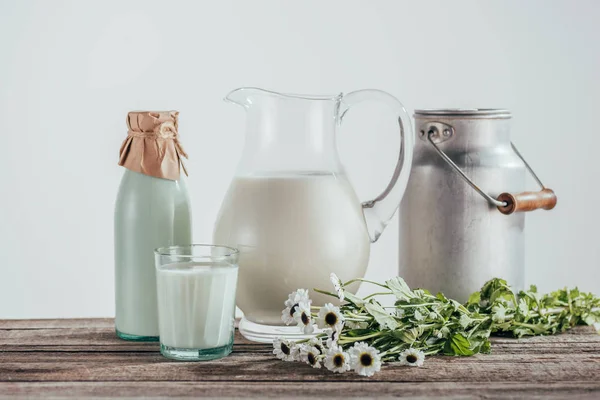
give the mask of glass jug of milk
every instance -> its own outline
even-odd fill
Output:
[[[375,242],[398,207],[409,178],[414,139],[410,120],[402,104],[390,94],[377,90],[360,90],[345,95],[315,96],[285,94],[254,88],[240,88],[229,93],[225,100],[243,107],[247,114],[245,145],[240,163],[224,200],[214,228],[214,242],[239,249],[239,276],[236,303],[245,314],[240,326],[241,333],[250,340],[268,342],[277,336],[302,337],[297,328],[282,327],[281,311],[289,293],[299,288],[328,288],[330,273],[335,273],[344,281],[364,276],[368,263],[371,242]],[[336,133],[349,109],[366,100],[376,101],[389,108],[398,125],[402,146],[392,180],[380,195],[372,200],[360,203],[339,160],[336,145]],[[315,304],[331,301],[331,297],[310,293]]]

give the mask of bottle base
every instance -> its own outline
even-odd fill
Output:
[[[283,326],[265,325],[252,322],[243,317],[239,323],[238,329],[244,338],[254,342],[263,343],[271,343],[278,338],[283,338],[294,341],[312,338],[317,334],[323,331],[317,328],[313,334],[305,334],[301,332],[299,327],[295,326]]]
[[[205,361],[218,359],[229,355],[232,351],[233,344],[231,343],[227,345],[215,348],[207,349],[199,349],[179,348],[163,345],[161,342],[160,351],[163,356],[172,360],[185,361]]]
[[[121,339],[129,341],[144,342],[156,342],[160,341],[158,336],[142,336],[129,334],[121,332],[117,329],[115,329],[117,337]]]

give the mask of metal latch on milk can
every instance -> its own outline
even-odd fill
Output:
[[[443,122],[429,122],[427,128],[420,131],[421,138],[427,140],[434,148],[441,158],[471,186],[476,191],[491,204],[497,207],[500,212],[507,215],[518,212],[532,211],[538,209],[550,210],[554,208],[557,202],[557,197],[552,189],[546,188],[530,166],[511,141],[512,148],[516,154],[523,162],[529,172],[540,186],[541,190],[537,192],[525,192],[514,194],[506,192],[501,194],[495,199],[484,191],[467,176],[452,160],[444,151],[439,148],[438,144],[450,139],[455,133],[453,127]]]

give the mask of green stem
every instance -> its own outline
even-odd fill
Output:
[[[343,344],[350,343],[368,339],[375,337],[381,336],[385,334],[385,332],[381,331],[373,333],[372,334],[358,337],[352,337],[340,336],[339,344]]]
[[[372,281],[361,278],[357,278],[349,281],[343,284],[343,287],[345,287],[355,282],[361,282],[370,283],[384,288],[388,289],[390,288],[385,285],[381,284],[377,282]]]
[[[397,308],[405,308],[418,307],[434,305],[439,304],[437,303],[424,303],[420,304],[412,304],[400,305],[394,306]]]
[[[372,297],[379,295],[393,295],[393,293],[389,292],[375,292],[377,293],[373,293],[363,298],[365,299],[362,300],[366,300]]]
[[[424,355],[428,356],[429,355],[434,355],[439,353],[442,347],[440,347],[440,348],[432,350],[425,352],[424,351]]]
[[[382,353],[380,353],[380,356],[383,357],[390,353],[394,352],[401,349],[402,348],[404,344],[400,344],[402,345],[398,345],[391,348]]]
[[[315,292],[331,296],[337,298],[338,298],[337,294],[335,294],[331,292],[326,291],[314,288],[313,289]]]
[[[371,319],[373,317],[359,315],[351,312],[346,312],[346,315],[348,315],[353,318],[361,318],[363,321],[367,321]]]

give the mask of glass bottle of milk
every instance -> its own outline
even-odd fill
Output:
[[[115,325],[117,336],[123,339],[141,341],[158,341],[158,320],[155,271],[153,250],[159,247],[192,244],[191,223],[191,209],[185,177],[179,170],[184,168],[181,157],[187,157],[178,139],[178,111],[156,112],[140,112],[129,112],[127,117],[128,135],[121,147],[119,165],[126,167],[120,186],[115,207],[115,289],[116,311]]]

